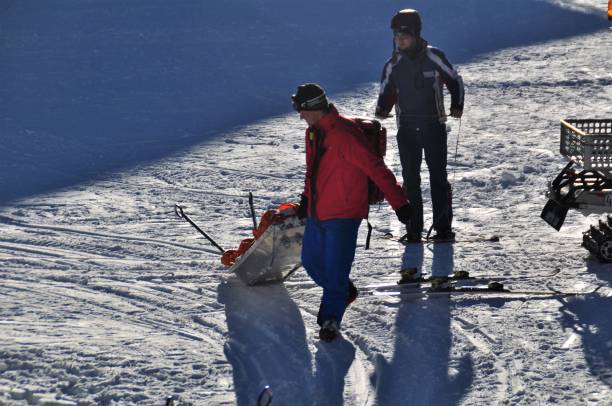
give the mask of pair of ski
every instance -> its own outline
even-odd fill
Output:
[[[458,272],[444,280],[443,286],[439,286],[440,278],[422,277],[411,281],[368,285],[360,289],[360,293],[375,296],[395,296],[405,299],[416,299],[430,297],[446,297],[458,295],[478,295],[511,296],[515,295],[528,297],[532,296],[543,297],[567,297],[594,294],[603,286],[597,286],[589,290],[579,291],[561,291],[549,288],[542,290],[514,290],[506,288],[502,282],[513,280],[520,280],[540,278],[546,279],[556,276],[561,270],[556,270],[550,273],[518,277],[491,276],[473,277],[464,271]]]
[[[445,243],[475,243],[498,242],[500,241],[500,237],[497,235],[492,235],[488,236],[482,235],[472,235],[459,237],[455,237],[448,239],[436,239],[432,238],[415,241],[411,241],[407,239],[407,235],[400,237],[396,237],[389,233],[385,233],[384,236],[386,239],[400,243],[404,245],[413,244]]]

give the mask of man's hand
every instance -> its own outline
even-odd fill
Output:
[[[452,117],[457,118],[461,118],[463,113],[463,110],[455,107],[456,108],[451,108],[450,115]]]

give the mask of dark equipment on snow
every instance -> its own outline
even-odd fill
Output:
[[[223,254],[226,251],[218,245],[210,236],[206,233],[194,222],[190,218],[184,211],[182,207],[178,204],[175,204],[175,213],[178,217],[186,220],[190,224],[208,240],[214,246]]]
[[[592,254],[598,257],[603,262],[612,262],[612,215],[608,215],[606,220],[600,220],[597,226],[592,225],[588,231],[583,233],[583,239],[582,246],[588,250]]]
[[[258,398],[257,402],[257,406],[267,406],[271,404],[272,400],[273,393],[271,388],[270,385],[266,385],[263,389]],[[266,399],[266,395],[267,397],[267,402],[263,403]]]
[[[575,209],[585,214],[596,213],[605,213],[612,210],[612,119],[569,119],[561,120],[560,143],[560,153],[571,160],[548,186],[547,196],[548,200],[541,214],[541,218],[558,231],[564,223],[568,209]],[[605,262],[612,262],[612,221],[609,214],[607,220],[599,222],[598,226],[593,226],[583,234],[582,246],[601,260]],[[573,169],[574,165],[582,166],[581,170]]]

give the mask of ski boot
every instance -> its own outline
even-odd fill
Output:
[[[454,271],[453,274],[452,279],[457,280],[469,279],[470,277],[470,276],[468,271],[460,270],[458,271]]]
[[[405,268],[400,271],[401,279],[396,283],[400,284],[411,283],[419,281],[420,277],[418,273],[418,269],[416,268]]]
[[[446,291],[451,289],[452,287],[450,280],[450,278],[446,276],[432,276],[430,280],[431,284],[431,291]]]
[[[431,236],[431,241],[436,242],[454,242],[455,240],[455,233],[449,229],[450,230],[446,230],[438,231],[432,238]]]
[[[406,234],[399,238],[399,242],[404,244],[413,243],[419,243],[422,241],[422,237],[420,233],[408,231]]]
[[[328,319],[330,320],[325,320],[322,324],[319,334],[320,339],[326,342],[330,342],[337,338],[339,334],[339,328],[337,323],[335,319]]]

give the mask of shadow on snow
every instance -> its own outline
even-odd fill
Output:
[[[376,380],[377,402],[381,405],[395,405],[399,404],[426,405],[458,404],[470,388],[473,378],[471,357],[465,355],[453,361],[450,354],[452,346],[451,315],[452,301],[443,299],[423,301],[403,301],[399,303],[395,326],[395,346],[392,359],[388,361],[381,356],[376,361]],[[433,244],[431,274],[440,276],[452,274],[454,269],[453,258],[454,252],[452,244]],[[402,268],[415,267],[423,269],[424,244],[411,244],[406,247],[403,258]]]
[[[610,316],[612,312],[612,297],[600,295],[593,295],[586,297],[573,298],[562,302],[561,313],[561,325],[581,337],[582,346],[587,364],[593,375],[612,389],[612,320]],[[612,274],[609,264],[603,264],[589,260],[587,264],[588,271],[595,274],[605,286],[612,286]]]
[[[289,296],[283,284],[248,287],[235,279],[218,285],[219,302],[225,305],[226,316],[229,336],[225,346],[225,354],[232,366],[237,405],[253,405],[265,385],[270,385],[274,394],[273,404],[312,405],[343,405],[344,380],[355,357],[355,347],[347,341],[342,339],[330,344],[317,344],[317,351],[314,364],[314,369],[303,320],[297,306]]]

